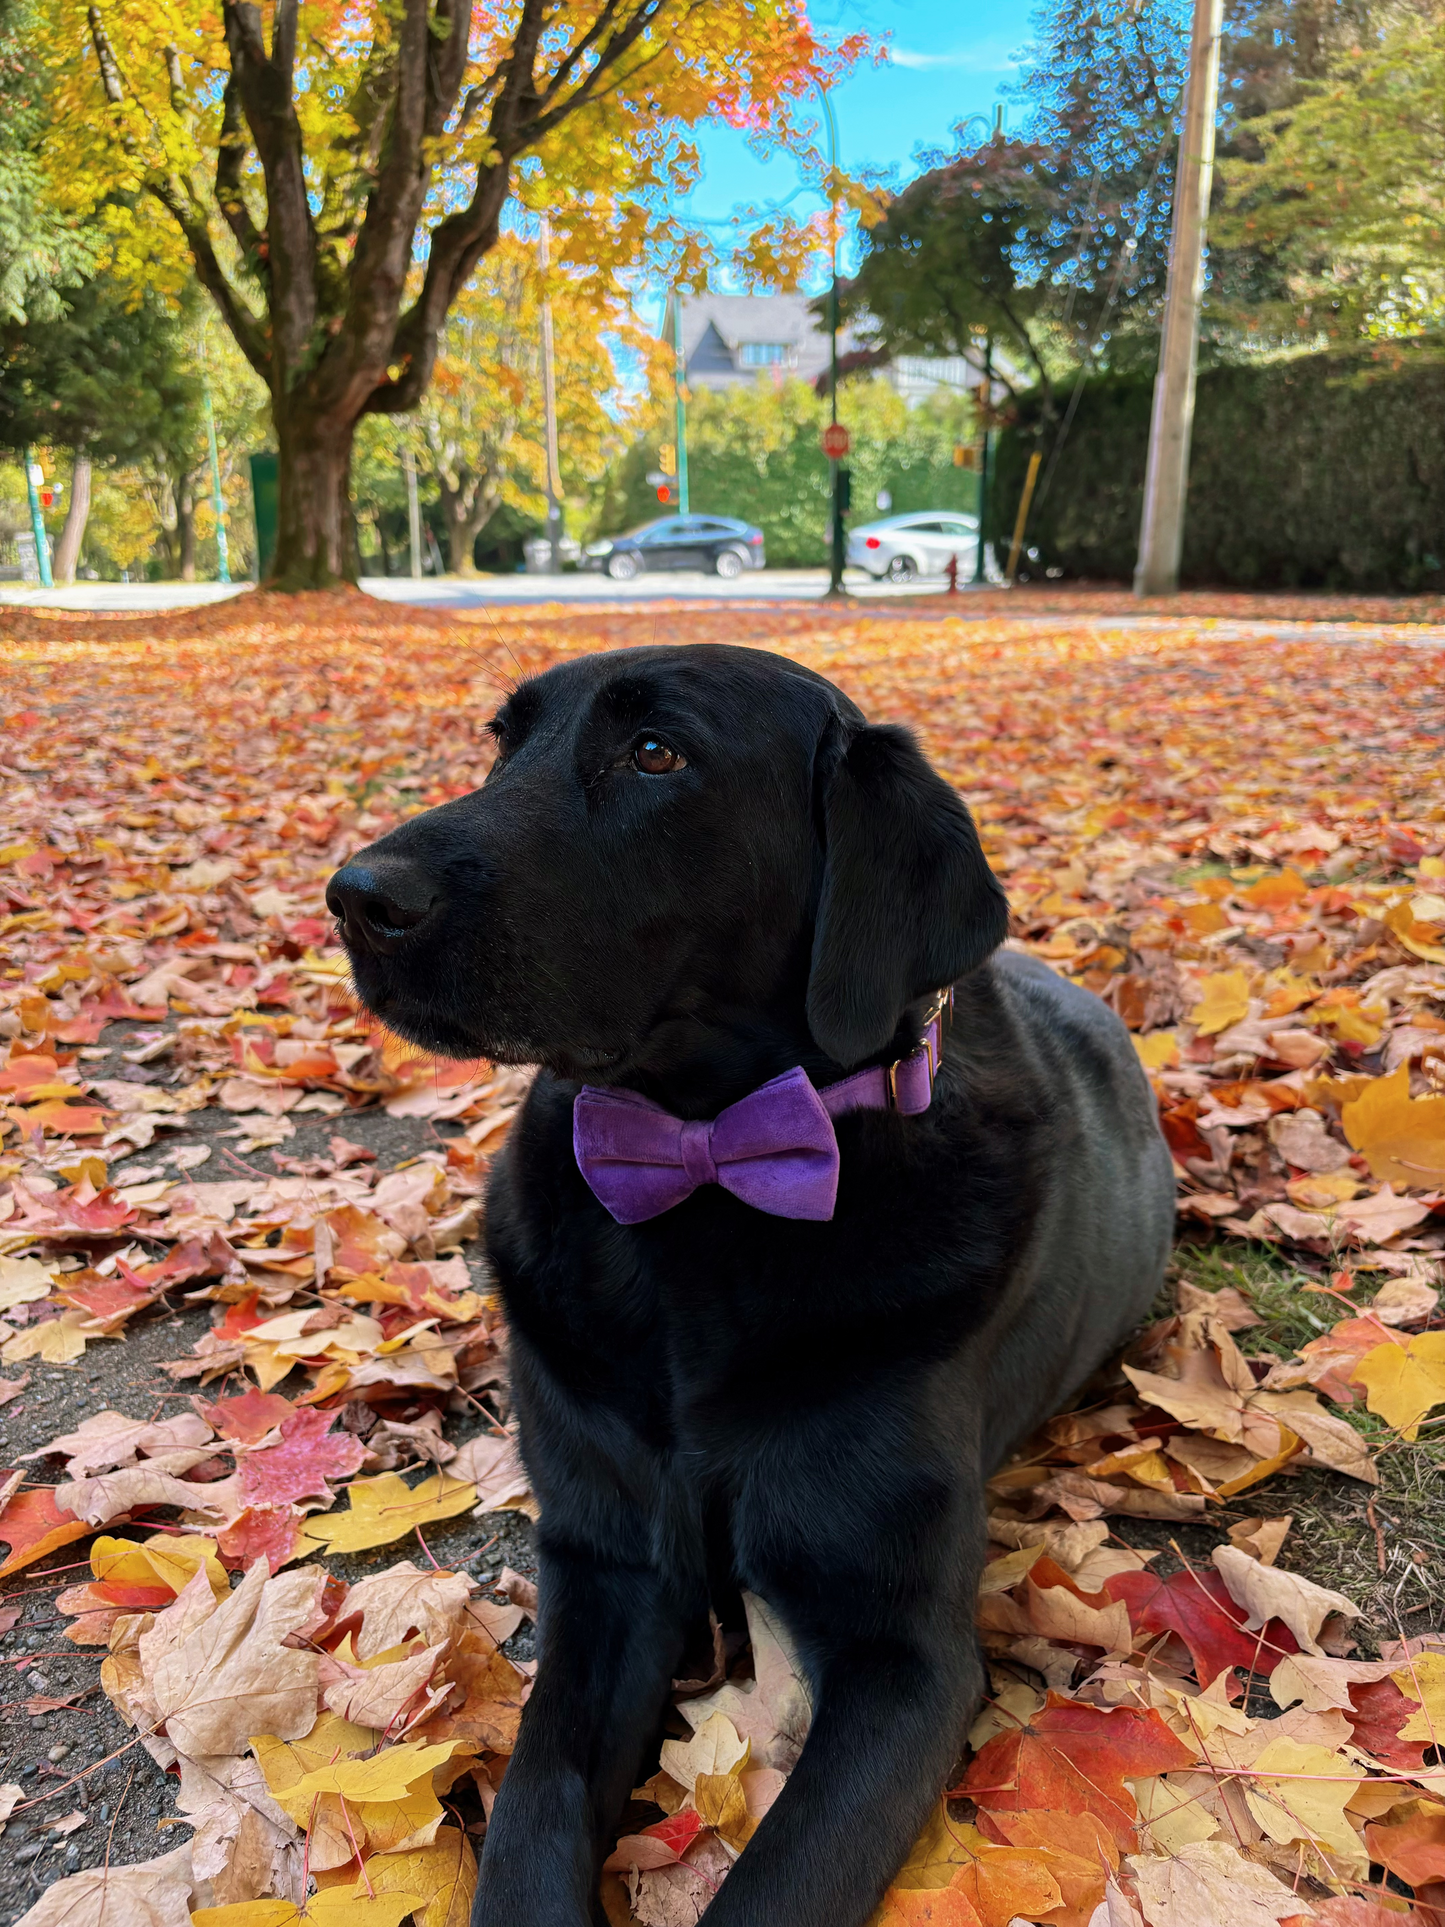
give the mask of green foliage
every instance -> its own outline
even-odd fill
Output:
[[[1445,310],[1445,147],[1441,141],[1440,103],[1445,94],[1445,17],[1433,7],[1422,18],[1409,10],[1383,34],[1367,34],[1334,57],[1326,79],[1310,85],[1288,110],[1253,122],[1255,155],[1225,164],[1229,211],[1214,223],[1213,237],[1227,260],[1235,252],[1271,269],[1274,331],[1323,332],[1335,337],[1407,335],[1440,322]]]
[[[829,409],[808,384],[795,380],[777,387],[765,377],[748,386],[694,393],[688,408],[690,507],[695,512],[739,517],[763,527],[770,564],[811,567],[827,561],[830,471],[819,440]],[[932,396],[912,410],[882,378],[846,383],[840,391],[839,418],[852,432],[853,524],[877,519],[876,494],[885,487],[893,496],[891,513],[921,508],[974,509],[976,477],[953,464],[955,446],[972,440],[971,404],[959,396]],[[664,415],[652,435],[631,447],[610,471],[592,532],[607,535],[632,527],[663,512],[645,475],[657,465],[659,444],[674,439],[670,417]]]
[[[51,204],[41,160],[42,144],[50,122],[42,72],[36,49],[44,43],[28,0],[0,0],[0,323],[52,319],[59,311],[56,288],[72,284],[92,266],[95,240],[81,226],[62,217]]]
[[[1309,587],[1409,593],[1445,584],[1445,344],[1423,338],[1413,343],[1352,347],[1319,354],[1203,370],[1198,381],[1182,571],[1183,581],[1254,589]],[[1057,463],[1055,428],[1043,425],[1040,397],[1024,398],[1012,427],[999,438],[997,486],[991,493],[989,539],[1002,544],[1012,529],[1029,454],[1037,447],[1045,458],[1026,541],[1040,552],[1034,573],[1051,567],[1071,576],[1128,580],[1135,564],[1153,384],[1144,377],[1106,376],[1087,383]]]

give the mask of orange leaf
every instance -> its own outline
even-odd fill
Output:
[[[53,1551],[93,1532],[97,1528],[56,1506],[53,1488],[37,1487],[19,1491],[9,1500],[0,1516],[0,1540],[11,1546],[10,1554],[0,1567],[0,1577],[35,1563]]]

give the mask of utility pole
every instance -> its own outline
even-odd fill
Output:
[[[218,559],[218,580],[225,585],[230,582],[227,532],[219,466],[217,441],[211,393],[208,379],[203,376],[203,398],[207,430],[212,489],[213,509],[215,518]]]
[[[838,220],[837,195],[837,130],[834,112],[828,90],[820,86],[818,90],[823,109],[828,136],[829,168],[831,285],[829,309],[830,327],[830,427],[836,431],[838,424]],[[845,596],[843,576],[845,558],[844,497],[847,485],[840,455],[829,452],[831,507],[828,598]]]
[[[1142,596],[1174,593],[1178,588],[1196,380],[1198,328],[1204,269],[1203,251],[1213,168],[1223,0],[1194,0],[1183,126],[1176,169],[1172,227],[1159,364],[1154,387],[1142,522],[1133,593]]]
[[[408,445],[404,448],[403,459],[407,488],[410,552],[410,572],[412,579],[419,580],[422,575],[421,529],[417,477],[414,450]]]
[[[684,516],[690,514],[689,478],[686,436],[686,419],[685,408],[687,397],[681,306],[681,290],[675,290],[673,294],[674,350],[674,368],[676,399],[676,450],[679,512]]]
[[[992,373],[992,334],[986,336],[983,363],[983,378],[978,390],[982,428],[978,496],[978,524],[973,581],[982,585],[986,579],[985,556],[986,522],[988,508],[990,453],[989,411],[991,407]]]
[[[544,213],[540,218],[538,259],[542,279],[541,330],[546,478],[548,561],[549,574],[562,573],[561,546],[563,531],[562,488],[559,468],[552,311],[547,289],[550,231],[548,216]]]
[[[26,475],[28,504],[35,547],[40,584],[45,588],[53,588],[53,583],[49,546],[38,493],[38,482],[43,479],[43,474],[28,445],[23,452]]]

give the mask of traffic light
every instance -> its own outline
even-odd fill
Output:
[[[673,498],[671,490],[667,484],[657,486],[656,493],[659,503],[665,505],[669,504]]]

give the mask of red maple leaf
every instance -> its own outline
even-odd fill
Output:
[[[642,1829],[647,1836],[659,1839],[680,1857],[693,1842],[705,1824],[700,1813],[693,1809],[683,1809],[659,1822]]]
[[[1196,1755],[1178,1740],[1155,1711],[1118,1707],[1106,1709],[1067,1700],[1051,1691],[1045,1707],[1018,1731],[998,1734],[981,1749],[954,1795],[971,1797],[982,1812],[1017,1813],[1040,1808],[1065,1815],[1095,1815],[1122,1849],[1134,1849],[1137,1806],[1124,1781],[1191,1765]]]
[[[222,1528],[217,1537],[218,1550],[227,1570],[247,1570],[256,1559],[265,1558],[273,1575],[302,1550],[300,1534],[304,1516],[288,1505],[247,1507]]]
[[[219,1435],[249,1445],[256,1444],[272,1429],[294,1415],[299,1408],[282,1395],[249,1387],[243,1393],[211,1404],[196,1400],[196,1410]]]
[[[1402,1693],[1392,1678],[1373,1682],[1352,1684],[1348,1689],[1354,1712],[1349,1715],[1354,1743],[1386,1765],[1402,1772],[1413,1773],[1422,1769],[1428,1742],[1403,1740],[1397,1736],[1408,1718],[1419,1710],[1419,1704]]]
[[[1232,1668],[1271,1670],[1281,1658],[1300,1650],[1292,1634],[1278,1619],[1270,1620],[1261,1631],[1244,1631],[1245,1611],[1232,1600],[1218,1572],[1201,1573],[1185,1569],[1163,1576],[1150,1571],[1121,1572],[1107,1579],[1103,1588],[1109,1598],[1125,1602],[1136,1634],[1171,1633],[1182,1639],[1192,1656],[1201,1688]]]
[[[239,1465],[240,1489],[248,1505],[285,1505],[310,1496],[332,1500],[328,1480],[343,1478],[359,1470],[366,1455],[361,1440],[348,1433],[328,1436],[337,1415],[304,1408],[281,1422],[281,1443],[246,1453]]]

